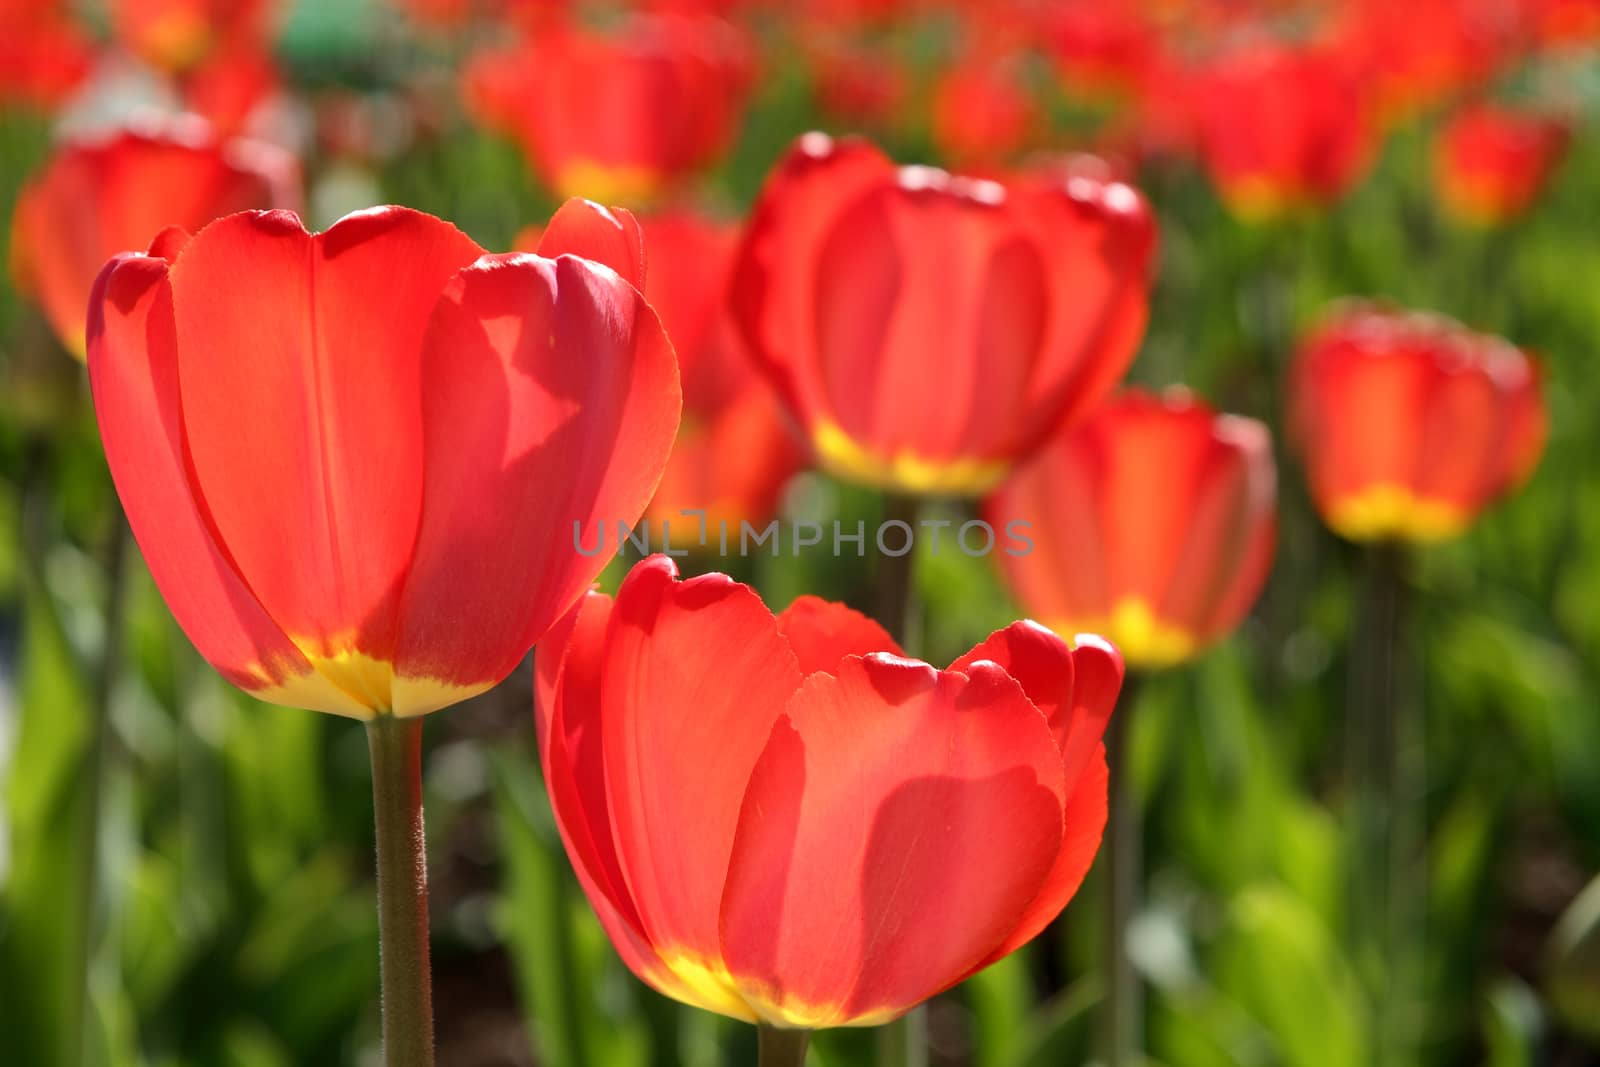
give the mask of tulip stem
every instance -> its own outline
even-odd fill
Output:
[[[804,1067],[811,1031],[802,1029],[786,1029],[760,1024],[758,1028],[758,1067]]]
[[[1131,721],[1137,704],[1138,678],[1130,673],[1126,678],[1116,708],[1107,725],[1105,743],[1109,774],[1109,809],[1105,843],[1107,875],[1104,887],[1106,972],[1108,976],[1106,1008],[1103,1019],[1105,1060],[1112,1067],[1128,1067],[1138,1061],[1141,1045],[1142,990],[1128,950],[1128,931],[1139,903],[1142,876],[1141,817],[1137,792],[1130,778]]]
[[[367,725],[375,810],[384,1064],[388,1067],[431,1067],[434,1061],[427,881],[421,779],[422,719],[383,714],[371,719]]]
[[[1352,652],[1347,746],[1357,852],[1352,913],[1364,961],[1375,979],[1372,987],[1379,1055],[1385,1063],[1409,1061],[1420,945],[1416,943],[1421,928],[1414,897],[1414,859],[1421,851],[1417,821],[1421,799],[1415,765],[1422,757],[1422,743],[1407,700],[1401,696],[1400,676],[1406,653],[1404,546],[1387,542],[1370,546],[1365,557],[1367,570],[1360,626]]]
[[[874,614],[877,620],[900,643],[906,654],[915,655],[921,637],[914,577],[914,540],[908,539],[906,550],[899,555],[879,554],[875,576],[875,597]],[[921,507],[921,499],[909,495],[890,493],[883,498],[883,524],[904,523],[916,535]],[[903,532],[883,533],[884,543],[898,548]]]

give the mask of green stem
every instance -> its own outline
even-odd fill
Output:
[[[1353,796],[1357,862],[1352,897],[1352,918],[1370,981],[1380,1062],[1408,1062],[1412,1043],[1409,1020],[1413,1007],[1414,953],[1402,950],[1419,935],[1413,899],[1411,857],[1418,851],[1413,763],[1421,751],[1408,701],[1401,697],[1399,676],[1404,653],[1405,558],[1403,545],[1385,543],[1371,546],[1366,555],[1367,570],[1361,624],[1352,655],[1347,753]]]
[[[915,655],[921,636],[918,601],[915,593],[914,570],[915,548],[896,557],[885,553],[879,555],[874,576],[875,594],[874,617],[890,634],[894,635],[908,654]],[[921,500],[914,496],[891,493],[884,497],[883,518],[884,523],[899,521],[910,527],[914,539],[918,531],[918,519],[921,509]],[[886,535],[886,543],[897,546],[899,542],[898,532]]]
[[[375,809],[384,1063],[388,1067],[431,1067],[434,1058],[425,844],[421,781],[422,719],[379,715],[367,723]]]
[[[1139,1061],[1142,1024],[1142,990],[1128,950],[1128,930],[1139,905],[1142,878],[1141,817],[1137,793],[1130,776],[1131,723],[1137,702],[1138,678],[1129,674],[1104,736],[1109,770],[1109,809],[1105,845],[1108,875],[1104,888],[1106,969],[1108,978],[1103,1040],[1106,1062],[1112,1067],[1126,1067]]]
[[[758,1058],[759,1067],[804,1067],[810,1037],[810,1030],[784,1029],[762,1024],[758,1028],[759,1053]]]

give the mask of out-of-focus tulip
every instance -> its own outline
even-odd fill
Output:
[[[1459,112],[1441,131],[1435,148],[1434,169],[1436,186],[1443,205],[1452,216],[1468,224],[1490,226],[1502,224],[1523,214],[1530,206],[1565,153],[1571,136],[1568,125],[1556,117],[1532,115],[1488,106],[1474,106]]]
[[[110,0],[112,29],[121,45],[153,66],[170,71],[183,71],[198,64],[214,51],[231,48],[255,51],[264,50],[276,0]]]
[[[891,128],[902,122],[910,92],[910,78],[902,58],[887,47],[872,48],[862,43],[834,34],[811,34],[803,40],[800,53],[807,67],[818,106],[836,119],[858,126]]]
[[[775,618],[752,590],[716,573],[678,583],[671,561],[657,555],[633,568],[615,599],[592,593],[552,633],[536,655],[537,720],[546,780],[564,844],[592,905],[621,957],[637,976],[671,998],[737,1018],[791,1028],[874,1025],[893,1018],[1014,950],[1040,932],[1070,900],[1094,857],[1106,818],[1107,776],[1100,738],[1121,685],[1122,660],[1098,639],[1081,638],[1077,650],[1035,623],[1017,623],[996,633],[944,671],[903,657],[880,627],[845,607],[806,596]]]
[[[0,0],[0,105],[15,102],[34,108],[49,109],[61,103],[86,76],[92,63],[92,50],[89,42],[62,8],[60,0]]]
[[[256,49],[216,53],[190,71],[182,80],[183,100],[189,109],[205,118],[224,136],[250,132],[252,122],[266,104],[279,94],[281,87],[278,71],[270,55]]]
[[[1437,541],[1458,535],[1492,502],[1523,483],[1538,463],[1547,429],[1538,369],[1522,351],[1500,338],[1479,334],[1441,316],[1356,304],[1335,314],[1305,341],[1292,368],[1289,399],[1292,433],[1307,469],[1312,497],[1328,526],[1351,540]]]
[[[470,106],[483,123],[517,137],[542,181],[562,194],[616,202],[640,202],[656,196],[668,184],[709,165],[726,150],[737,130],[749,88],[751,56],[742,36],[732,26],[712,17],[634,16],[612,34],[566,26],[535,33],[519,47],[479,54],[466,71],[464,89]]]
[[[1366,90],[1354,67],[1332,52],[1264,43],[1235,49],[1194,75],[1188,88],[1203,163],[1219,191],[1235,214],[1248,219],[1264,219],[1337,201],[1363,175],[1374,153],[1376,134]]]
[[[979,57],[950,68],[940,79],[934,91],[932,132],[936,147],[945,158],[963,165],[994,164],[1024,148],[1041,120],[1040,109],[1022,81],[1017,63]]]
[[[1405,118],[1470,86],[1491,80],[1496,67],[1526,43],[1527,27],[1521,25],[1516,4],[1495,0],[1414,0],[1402,5],[1382,0],[1350,0],[1334,7],[1328,34],[1331,46],[1359,66],[1380,119],[1390,122]]]
[[[683,393],[683,414],[673,452],[645,517],[656,527],[669,522],[671,545],[686,548],[724,523],[736,531],[741,521],[764,523],[774,514],[784,485],[803,466],[805,455],[787,426],[778,400],[741,347],[726,309],[730,276],[740,228],[682,209],[641,218],[650,267],[645,271],[644,295],[659,315],[677,354]],[[518,249],[536,249],[544,230],[531,226],[517,236]]]
[[[1164,667],[1187,660],[1233,631],[1247,614],[1263,586],[1274,552],[1276,529],[1276,474],[1268,429],[1254,419],[1218,414],[1180,389],[1158,396],[1132,390],[1119,394],[1081,424],[1056,437],[984,503],[985,518],[1001,527],[1024,522],[1031,547],[1025,554],[999,556],[1006,578],[1025,609],[1062,633],[1084,628],[1107,636],[1133,667]]]
[[[641,260],[632,216],[573,202],[554,217],[540,254],[489,255],[448,223],[405,208],[359,211],[314,236],[288,211],[228,215],[193,236],[166,230],[147,255],[121,254],[101,272],[91,307],[88,366],[105,452],[131,528],[169,608],[198,649],[227,679],[263,700],[357,717],[420,715],[466,698],[500,681],[593,580],[607,557],[577,552],[573,524],[638,518],[664,465],[680,412],[677,373],[669,342],[634,283]]]
[[[1055,426],[1102,398],[1130,363],[1144,326],[1155,225],[1145,201],[1131,186],[1082,176],[1066,182],[1027,178],[1006,185],[917,166],[897,167],[869,142],[804,136],[769,177],[747,230],[735,272],[734,303],[740,328],[826,467],[846,479],[904,492],[974,494],[988,490]]]
[[[1161,46],[1151,17],[1136,4],[1110,4],[1092,0],[1050,5],[1045,28],[1047,44],[1060,67],[1065,90],[1077,96],[1121,95],[1143,83],[1146,71]]]
[[[804,463],[804,453],[787,426],[778,399],[742,349],[726,307],[730,277],[739,237],[739,228],[682,212],[642,219],[649,255],[655,267],[646,274],[645,295],[658,311],[679,356],[685,412],[672,455],[646,517],[655,522],[672,522],[674,543],[683,546],[695,523],[681,513],[686,509],[704,509],[707,530],[724,523],[736,529],[741,521],[764,523],[775,512],[783,486]]]
[[[219,140],[203,121],[183,118],[147,128],[121,130],[107,137],[72,141],[61,146],[43,169],[26,184],[19,197],[13,221],[12,272],[19,289],[37,298],[63,345],[82,359],[86,309],[97,272],[113,254],[144,247],[167,225],[194,231],[216,217],[251,208],[298,207],[298,169],[292,157],[267,144],[240,139]]]

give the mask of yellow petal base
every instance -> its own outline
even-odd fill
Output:
[[[1329,526],[1342,536],[1353,541],[1401,540],[1420,543],[1438,542],[1457,536],[1470,525],[1471,515],[1456,504],[1419,497],[1407,488],[1390,484],[1374,486],[1359,494],[1332,501],[1325,516]]]
[[[879,1009],[848,1016],[840,1005],[809,1003],[775,990],[756,992],[756,983],[746,981],[741,985],[721,961],[708,962],[692,953],[661,953],[668,976],[656,984],[659,991],[690,1005],[752,1023],[759,1022],[786,1029],[816,1029],[828,1027],[869,1027],[881,1025],[903,1014],[909,1007]]]
[[[1059,634],[1093,633],[1104,637],[1114,645],[1129,667],[1148,669],[1171,667],[1191,659],[1200,651],[1201,645],[1195,635],[1160,619],[1148,603],[1140,598],[1129,597],[1118,601],[1109,616],[1101,619],[1066,621],[1049,627]]]
[[[812,431],[813,446],[824,468],[842,480],[892,491],[918,495],[978,496],[995,487],[1010,470],[1010,463],[988,459],[928,460],[908,452],[901,452],[891,457],[880,456],[865,449],[834,423],[821,423]]]
[[[391,663],[351,649],[325,655],[311,653],[312,641],[295,641],[311,664],[312,671],[284,676],[262,668],[249,672],[263,679],[261,686],[244,686],[255,698],[271,703],[331,713],[364,720],[389,713],[403,718],[421,715],[467,699],[492,687],[494,681],[462,686],[432,678],[396,676]]]
[[[662,176],[656,171],[648,167],[606,165],[582,159],[564,166],[556,180],[557,191],[564,197],[578,197],[606,205],[633,206],[653,199],[660,189]]]

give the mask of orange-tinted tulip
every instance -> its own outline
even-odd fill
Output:
[[[708,531],[725,522],[735,530],[741,521],[763,523],[773,515],[785,483],[803,464],[804,454],[786,425],[778,399],[742,350],[727,312],[727,293],[740,230],[686,212],[648,218],[642,221],[653,267],[646,274],[645,295],[658,311],[677,352],[683,384],[684,415],[672,456],[646,516],[655,522],[670,521],[676,546],[697,534],[695,519],[682,514],[683,509],[703,509]]]
[[[90,43],[73,22],[58,0],[0,0],[0,105],[16,102],[31,107],[49,109],[61,103],[88,73],[93,58]]]
[[[1334,53],[1262,43],[1232,51],[1199,74],[1188,88],[1195,115],[1200,150],[1209,175],[1232,210],[1243,218],[1260,219],[1331,202],[1342,196],[1363,175],[1374,152],[1375,132],[1364,84],[1353,65]]]
[[[1442,130],[1435,148],[1435,182],[1443,204],[1454,217],[1470,224],[1491,226],[1506,222],[1526,212],[1565,153],[1571,135],[1567,124],[1554,117],[1533,115],[1480,105],[1462,110]]]
[[[466,71],[467,100],[483,122],[517,137],[542,181],[562,194],[629,203],[652,198],[666,185],[710,164],[727,148],[737,130],[748,89],[750,56],[741,35],[729,25],[711,17],[636,16],[611,35],[565,26],[538,32],[517,48],[480,55]]]
[[[259,49],[265,44],[275,0],[111,0],[111,22],[117,38],[127,49],[154,66],[171,71],[182,71],[204,60],[212,51],[226,46]]]
[[[957,177],[928,167],[898,167],[866,141],[803,136],[769,178],[747,230],[735,275],[734,303],[740,328],[826,467],[845,478],[900,491],[975,494],[991,487],[1052,428],[1099,399],[1124,372],[1142,335],[1154,238],[1153,218],[1141,195],[1125,184],[1080,177],[1066,182],[1028,178],[1008,184]]]
[[[942,75],[934,92],[932,133],[936,147],[945,158],[965,165],[990,164],[1013,155],[1026,146],[1040,120],[1040,109],[1028,92],[1015,63],[985,59],[973,59],[951,68]]]
[[[1100,738],[1121,684],[1122,660],[1107,646],[1086,638],[1076,651],[1041,626],[1019,622],[993,635],[944,671],[903,657],[880,627],[841,605],[805,597],[775,618],[752,590],[716,573],[678,583],[671,561],[657,555],[634,567],[615,598],[590,593],[537,652],[537,720],[547,785],[569,857],[613,944],[634,974],[671,998],[737,1018],[796,1028],[880,1024],[1011,952],[1040,932],[1071,898],[1094,857],[1106,818],[1107,775]]]
[[[554,217],[540,254],[489,255],[448,223],[405,208],[359,211],[314,236],[288,211],[228,215],[193,236],[167,230],[147,255],[121,254],[100,274],[91,310],[88,366],[105,450],[131,529],[170,608],[199,651],[229,680],[264,700],[358,717],[421,714],[463,699],[499,681],[582,593],[606,561],[575,550],[574,522],[637,519],[664,465],[680,409],[675,362],[657,319],[635,287],[640,243],[632,217],[573,202]]]
[[[1119,394],[1081,424],[1056,437],[984,503],[990,523],[1026,522],[1032,548],[1024,555],[998,555],[1010,585],[1026,610],[1055,628],[1086,629],[1107,635],[1132,666],[1161,667],[1187,660],[1237,628],[1258,596],[1272,562],[1276,529],[1276,474],[1267,427],[1252,419],[1218,414],[1180,389],[1158,396],[1132,390]]]
[[[270,146],[246,140],[218,141],[204,123],[179,119],[159,129],[121,131],[106,138],[66,143],[20,192],[13,223],[12,272],[19,289],[36,297],[64,346],[83,357],[86,308],[96,275],[108,258],[127,249],[144,248],[167,225],[194,230],[216,217],[245,209],[298,206],[298,175],[293,158]]]
[[[1329,527],[1352,540],[1438,541],[1460,534],[1488,504],[1521,484],[1537,465],[1547,430],[1538,370],[1523,352],[1502,339],[1475,333],[1448,318],[1357,304],[1335,315],[1304,342],[1291,372],[1289,404],[1294,438],[1307,469],[1312,497]]]

